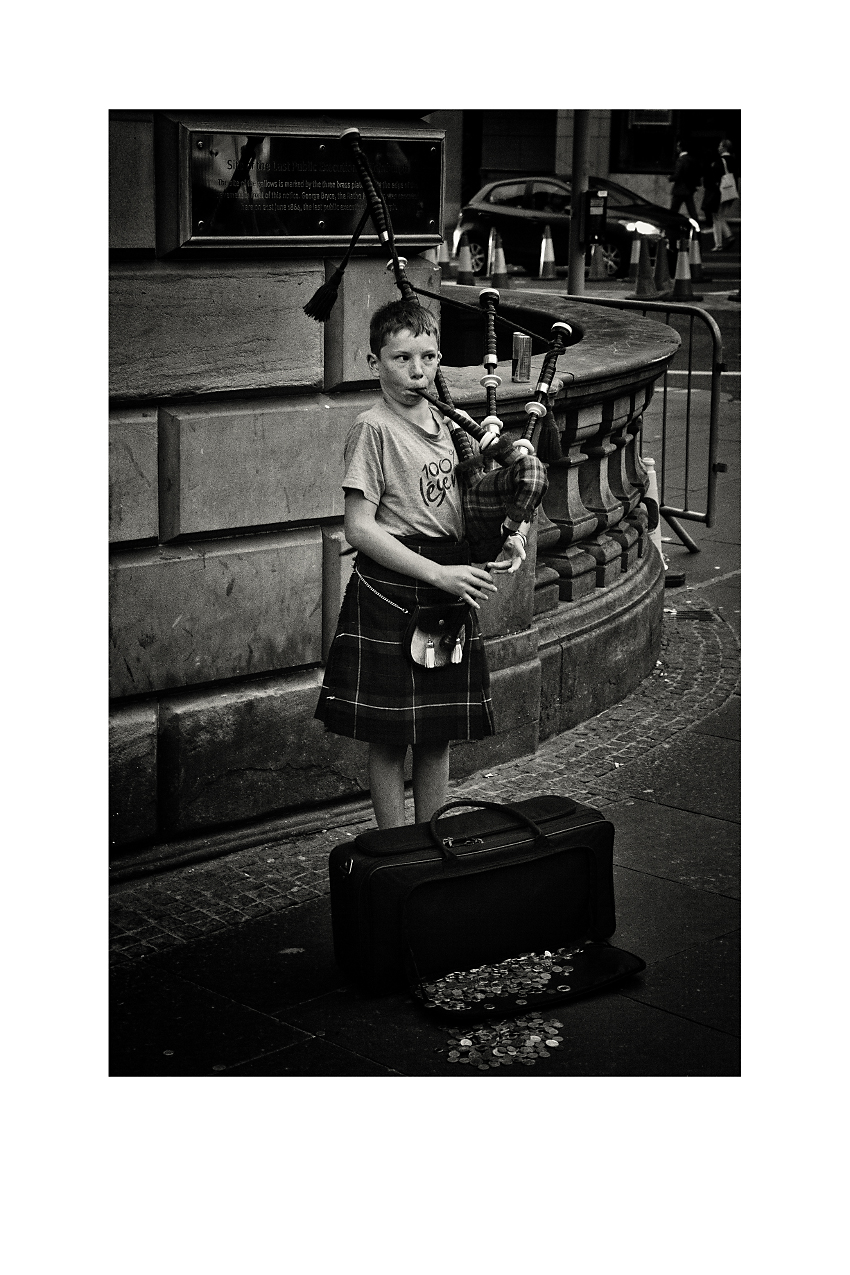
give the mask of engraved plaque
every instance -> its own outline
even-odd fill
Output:
[[[210,247],[263,245],[321,247],[346,246],[367,206],[349,145],[335,136],[215,132],[186,129],[182,135],[185,183],[181,212],[181,238],[184,246]],[[363,137],[360,143],[385,198],[399,247],[439,244],[442,206],[442,140],[437,137]],[[378,244],[372,220],[368,221],[359,242],[365,246]]]

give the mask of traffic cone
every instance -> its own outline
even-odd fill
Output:
[[[635,231],[632,242],[628,281],[636,284],[638,275],[640,256],[640,241],[642,237]]]
[[[635,292],[627,295],[627,299],[641,300],[646,299],[658,299],[659,294],[654,282],[649,253],[649,245],[646,237],[641,236],[641,241],[638,271]]]
[[[647,473],[648,487],[643,498],[643,503],[647,511],[649,537],[659,552],[665,571],[665,587],[682,587],[686,581],[685,573],[678,569],[671,569],[669,561],[663,551],[660,517],[660,502],[655,462],[652,457],[642,456],[641,461]]]
[[[495,288],[504,288],[508,286],[508,276],[501,236],[496,230],[491,281],[491,285]]]
[[[440,244],[438,254],[437,263],[441,270],[443,280],[456,278],[457,272],[457,263],[452,259],[448,241],[445,237]]]
[[[687,239],[679,240],[676,270],[671,296],[672,300],[685,302],[701,300],[703,294],[694,294],[692,286],[689,265],[689,244]]]
[[[539,278],[544,279],[553,279],[557,278],[553,244],[550,226],[546,224],[542,235],[541,244]]]
[[[459,250],[456,280],[458,284],[467,284],[471,285],[475,283],[475,276],[473,272],[471,256],[466,233],[465,231],[461,237]]]
[[[689,266],[692,280],[696,282],[707,281],[711,281],[711,277],[703,272],[699,235],[696,231],[691,238],[689,250]]]
[[[588,277],[588,281],[595,281],[606,280],[609,278],[605,262],[604,252],[601,243],[595,243],[592,245],[590,269]]]
[[[648,516],[648,527],[649,537],[657,549],[664,562],[664,557],[661,536],[659,508],[660,504],[657,477],[654,458],[641,455],[641,461],[647,472],[648,486],[643,498],[643,503],[646,508]]]
[[[666,238],[662,237],[659,241],[654,276],[654,282],[660,296],[669,296],[673,287],[673,280],[669,272],[668,253],[668,244]]]

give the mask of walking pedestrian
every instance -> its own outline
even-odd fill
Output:
[[[700,164],[689,151],[686,144],[681,139],[676,142],[677,157],[673,173],[669,176],[672,186],[670,211],[676,215],[684,202],[691,219],[698,224],[697,215],[694,200],[694,194],[701,182]]]
[[[732,204],[738,197],[737,183],[738,167],[733,156],[730,139],[726,138],[719,141],[717,158],[711,162],[705,180],[705,194],[702,205],[702,211],[712,216],[712,226],[714,241],[712,252],[721,252],[725,246],[730,246],[735,240],[727,220]]]

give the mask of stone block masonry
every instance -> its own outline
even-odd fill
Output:
[[[318,266],[278,263],[179,264],[119,262],[110,277],[110,394],[123,399],[161,398],[176,395],[322,386],[322,334],[320,325],[303,315],[302,307],[323,280],[324,272]]]
[[[173,406],[160,410],[160,496],[162,540],[226,530],[341,517],[345,509],[342,489],[344,441],[356,415],[374,401],[374,392],[338,400],[317,396],[212,405]]]
[[[220,689],[176,698],[162,706],[160,744],[163,779],[163,824],[167,833],[184,833],[211,823],[225,826],[254,816],[361,794],[368,790],[365,745],[329,734],[313,716],[321,682],[320,670],[271,679],[233,690]]]
[[[110,808],[111,839],[115,845],[155,837],[158,826],[157,797],[157,742],[158,710],[156,704],[122,706],[111,715],[109,734]]]
[[[157,414],[155,408],[111,412],[109,424],[109,541],[113,544],[144,539],[156,539],[158,532],[158,463]]]
[[[110,694],[116,698],[316,663],[321,659],[322,617],[322,537],[318,528],[172,548],[162,547],[123,554],[111,566]]]

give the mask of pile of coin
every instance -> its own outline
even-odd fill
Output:
[[[437,980],[423,983],[418,991],[426,1008],[453,1011],[467,1011],[478,1008],[489,1010],[497,1009],[496,1000],[510,998],[515,1006],[525,1006],[536,994],[570,991],[566,978],[573,969],[568,960],[582,953],[583,948],[568,949],[560,948],[554,952],[546,951],[542,954],[526,953],[498,963],[450,973]]]
[[[549,1057],[552,1049],[560,1047],[564,1038],[559,1030],[563,1025],[559,1020],[535,1014],[526,1014],[516,1019],[497,1022],[471,1029],[467,1033],[450,1037],[446,1047],[438,1047],[435,1052],[447,1055],[447,1062],[488,1070],[518,1064],[531,1067],[540,1058]]]

